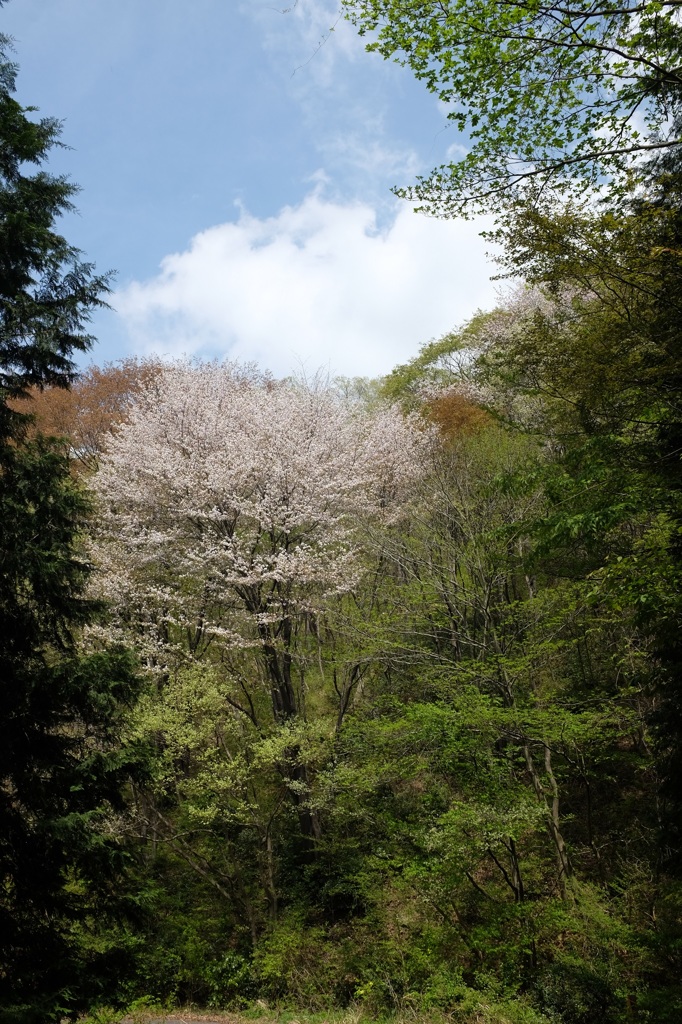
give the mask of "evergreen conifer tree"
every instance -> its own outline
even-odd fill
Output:
[[[30,417],[20,407],[30,388],[68,387],[77,373],[72,354],[88,350],[93,340],[85,330],[91,310],[103,304],[107,283],[55,229],[56,219],[70,207],[75,185],[41,168],[60,135],[60,124],[52,119],[35,120],[13,97],[16,69],[9,57],[10,40],[0,36],[0,937],[0,1021],[52,1021],[78,1010],[90,981],[77,949],[75,922],[108,903],[121,851],[97,830],[97,818],[119,802],[127,758],[116,742],[122,707],[134,694],[135,678],[129,655],[119,650],[79,658],[76,645],[77,630],[97,612],[84,594],[89,568],[78,546],[88,500],[72,479],[67,451],[60,440],[29,435]]]

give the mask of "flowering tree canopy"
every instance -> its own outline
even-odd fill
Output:
[[[332,389],[319,383],[277,382],[247,366],[177,363],[167,366],[142,394],[130,419],[115,435],[94,482],[103,510],[98,555],[104,592],[118,610],[121,627],[135,609],[143,646],[158,665],[175,656],[200,657],[207,649],[258,648],[264,655],[276,718],[284,721],[298,711],[291,678],[291,653],[295,632],[333,596],[353,590],[364,571],[359,527],[369,517],[393,518],[399,513],[406,486],[420,471],[419,451],[426,439],[395,409],[370,414],[348,404]]]

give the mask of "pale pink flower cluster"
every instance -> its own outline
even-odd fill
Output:
[[[554,294],[541,287],[519,284],[500,299],[498,306],[477,321],[475,332],[467,334],[467,347],[440,354],[436,366],[442,372],[438,380],[426,379],[417,392],[422,401],[428,402],[444,398],[450,394],[456,394],[473,403],[493,409],[512,419],[531,425],[531,418],[535,411],[527,396],[520,394],[517,386],[505,387],[499,377],[491,383],[487,370],[491,359],[508,359],[508,349],[527,336],[530,325],[537,320],[558,334],[569,323],[585,313],[593,298],[571,286],[565,286]]]
[[[584,294],[572,286],[565,285],[555,293],[550,293],[544,287],[519,284],[505,295],[496,309],[486,317],[479,339],[480,351],[486,351],[497,346],[503,346],[526,328],[528,323],[538,316],[546,323],[558,328],[576,313],[578,307],[590,301],[591,297]]]
[[[111,603],[120,629],[131,622],[141,645],[172,647],[212,642],[227,646],[257,646],[275,635],[277,624],[305,610],[320,610],[331,596],[354,589],[363,572],[361,528],[369,520],[397,518],[412,484],[421,474],[428,437],[394,408],[367,413],[321,383],[275,382],[248,366],[176,362],[164,368],[109,444],[93,483],[100,505],[100,526],[93,554],[100,594]]]

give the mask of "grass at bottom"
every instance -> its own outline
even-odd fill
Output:
[[[107,1007],[102,1007],[79,1020],[78,1024],[444,1024],[446,1018],[439,1015],[389,1015],[379,1018],[357,1008],[334,1011],[297,1011],[290,1009],[274,1009],[251,1008],[239,1012],[212,1010],[203,1010],[195,1008],[171,1008],[145,1003],[145,1005],[136,1004],[124,1011],[116,1011]]]

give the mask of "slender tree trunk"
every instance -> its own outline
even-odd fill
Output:
[[[555,845],[559,885],[563,896],[565,893],[565,881],[571,874],[571,865],[560,825],[560,806],[558,785],[552,769],[551,756],[551,748],[543,742],[544,752],[545,771],[550,783],[551,803],[548,799],[547,792],[537,771],[528,741],[524,739],[523,750],[528,770],[537,798],[546,808],[548,829]]]

